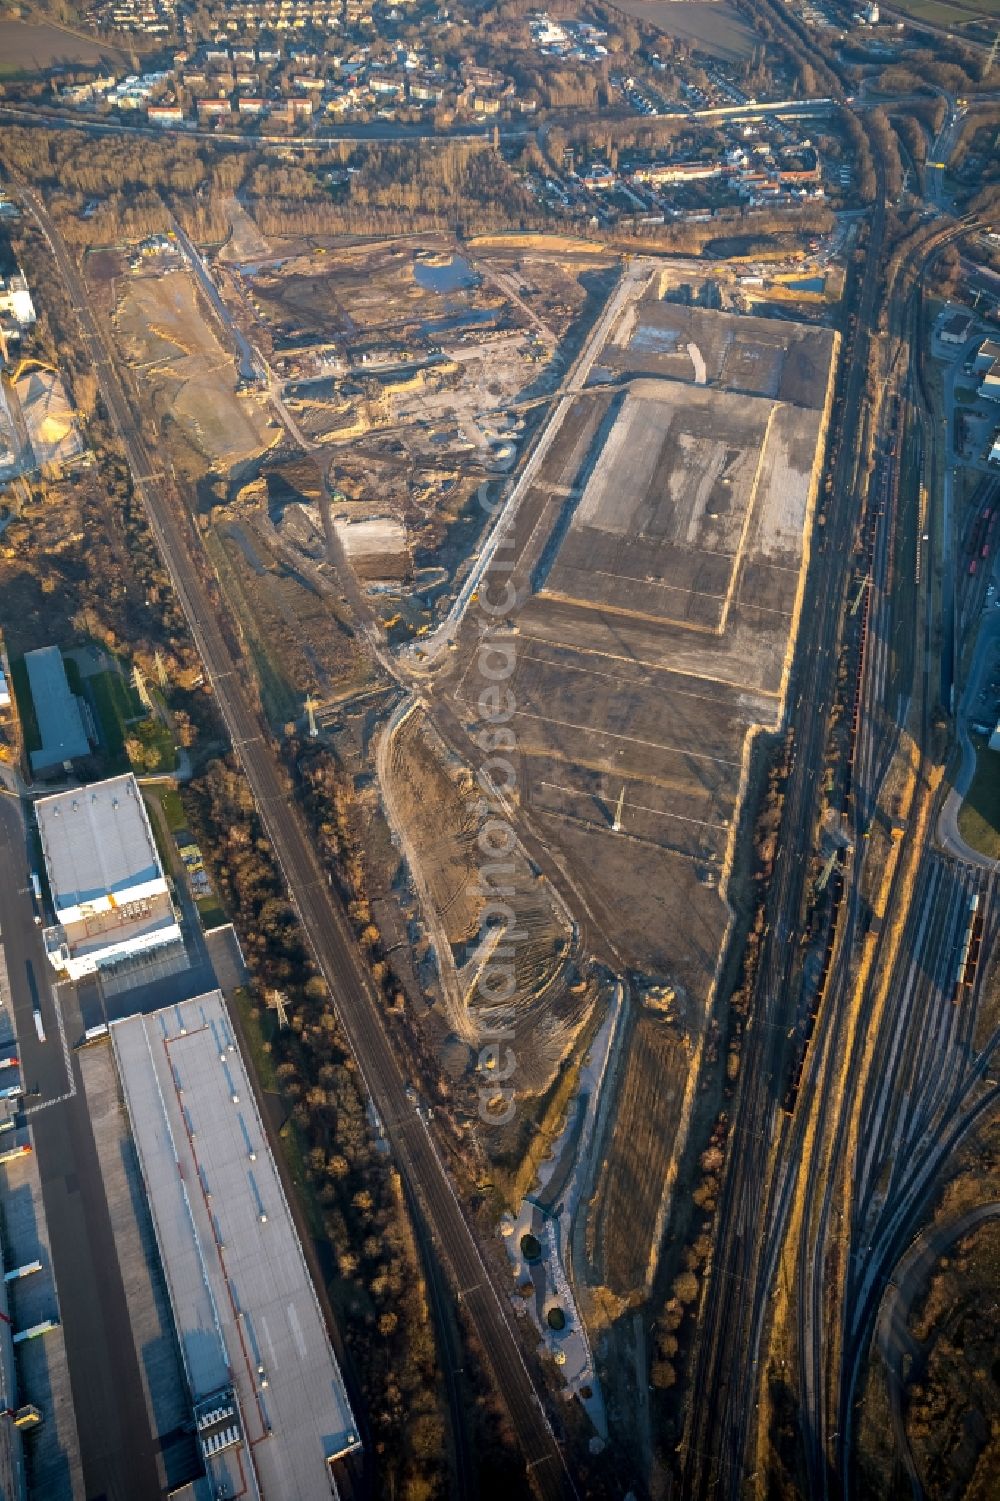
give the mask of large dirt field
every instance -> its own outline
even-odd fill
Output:
[[[128,55],[124,50],[56,24],[5,18],[0,21],[0,76],[43,71],[60,66],[103,63],[120,67],[128,62]]]
[[[676,625],[690,631],[723,636],[733,613],[766,605],[777,616],[787,616],[793,600],[820,415],[754,398],[675,382],[640,380],[629,385],[619,412],[574,505],[575,486],[566,503],[574,508],[567,535],[539,592],[595,609]]]
[[[393,826],[402,831],[401,846],[420,898],[427,931],[437,957],[442,1002],[439,1043],[458,1037],[471,1046],[482,1042],[481,1028],[496,1016],[496,1003],[478,989],[485,968],[500,944],[506,944],[513,962],[514,989],[509,999],[511,1036],[517,1059],[517,1089],[523,1095],[538,1095],[546,1089],[590,1012],[594,996],[573,967],[574,947],[570,922],[520,851],[513,852],[504,882],[512,920],[499,927],[493,883],[500,878],[484,873],[484,856],[478,840],[482,820],[477,812],[480,790],[471,770],[447,752],[440,738],[422,713],[414,710],[393,730],[379,757],[380,780]],[[508,1146],[502,1135],[495,1145],[502,1153]]]
[[[689,1059],[683,1040],[658,1017],[643,1014],[637,1022],[620,1091],[615,1129],[610,1139],[587,1222],[588,1249],[597,1276],[618,1294],[627,1295],[646,1284],[651,1245],[681,1116],[684,1077]]]
[[[673,279],[669,270],[622,322],[613,341],[602,353],[601,366],[616,372],[665,376],[744,394],[764,396],[816,411],[824,406],[834,334],[828,328],[748,315],[739,316],[666,300],[657,294]]]
[[[620,1296],[647,1286],[681,1131],[689,1072],[704,1033],[732,918],[727,891],[753,737],[781,726],[821,465],[835,343],[829,330],[664,303],[656,274],[636,305],[626,308],[592,367],[593,384],[571,397],[510,522],[503,572],[485,579],[476,598],[500,596],[509,576],[518,604],[503,620],[512,664],[503,686],[522,815],[574,887],[589,922],[641,989],[644,975],[667,993],[671,1019],[643,1012],[628,1042],[614,1120],[587,1230],[593,1275]],[[463,621],[439,686],[474,735],[484,714],[481,638],[496,622],[473,608]]]
[[[755,34],[741,15],[723,0],[622,0],[621,10],[638,20],[654,25],[670,36],[688,44],[692,48],[732,61],[748,57],[754,50]]]
[[[194,282],[187,270],[173,269],[157,274],[136,276],[125,282],[114,320],[125,352],[146,383],[156,412],[167,429],[173,424],[185,442],[212,467],[226,472],[244,460],[259,455],[278,437],[260,397],[237,395],[234,356],[221,345],[201,304]]]
[[[510,683],[522,798],[536,827],[564,856],[624,963],[672,985],[691,1022],[704,1014],[727,928],[726,886],[751,735],[780,723],[821,453],[833,336],[826,330],[662,303],[648,293],[597,360],[618,376],[578,395],[540,466],[515,521],[516,581],[524,595],[517,617],[516,665]],[[480,685],[476,657],[460,642],[451,693],[462,718],[474,723]],[[635,346],[648,342],[650,327],[662,331],[666,343],[698,344],[698,359],[660,355],[668,367],[655,373]]]
[[[401,634],[427,631],[441,612],[483,521],[476,493],[498,492],[571,357],[563,343],[588,305],[595,313],[613,275],[614,259],[597,250],[554,252],[537,246],[465,245],[444,234],[371,242],[321,240],[282,243],[261,237],[244,209],[230,204],[231,235],[216,259],[216,274],[230,309],[246,336],[262,351],[283,386],[284,406],[328,473],[333,520],[347,552],[370,588],[387,598],[384,615]],[[139,358],[173,360],[186,314],[161,306],[141,309],[149,349]],[[288,519],[299,541],[318,524],[314,516]],[[271,515],[286,530],[279,500]]]
[[[337,616],[338,592],[318,568],[309,574],[282,555],[280,536],[250,513],[243,519],[223,519],[223,512],[206,540],[214,565],[236,615],[260,678],[264,708],[274,725],[301,718],[307,693],[323,701],[336,701],[366,685],[368,667],[343,620]]]

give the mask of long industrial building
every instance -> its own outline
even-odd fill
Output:
[[[315,1501],[337,1495],[337,1465],[361,1446],[338,1366],[221,993],[216,991],[145,1016],[139,1014],[111,1025],[113,1048],[166,1280],[211,1497],[251,1496],[268,1501]],[[201,1496],[197,1481],[189,1495]]]
[[[136,778],[130,773],[36,801],[35,810],[55,919],[44,935],[47,954],[55,970],[74,980],[152,949],[181,941],[180,929]]]
[[[90,755],[90,745],[84,723],[79,701],[70,688],[63,659],[58,647],[53,646],[26,653],[24,660],[41,743],[30,755],[31,768],[36,774]]]

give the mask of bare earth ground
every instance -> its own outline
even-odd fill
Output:
[[[62,64],[91,64],[103,61],[119,66],[127,60],[127,54],[118,48],[51,23],[6,19],[0,20],[0,77],[4,73],[40,71]]]
[[[265,708],[275,724],[300,718],[307,692],[322,699],[336,699],[365,685],[366,665],[334,607],[334,601],[315,582],[281,555],[261,522],[252,515],[222,519],[228,513],[220,512],[208,544],[222,583],[236,611],[261,678]]]
[[[327,466],[337,529],[360,574],[386,595],[385,618],[399,618],[402,632],[429,628],[445,586],[467,558],[482,518],[474,497],[483,486],[500,487],[541,401],[551,392],[563,368],[557,345],[609,276],[610,257],[599,252],[551,254],[525,248],[478,247],[466,254],[445,234],[367,243],[322,240],[284,244],[259,238],[245,210],[235,203],[229,210],[234,232],[219,256],[224,290],[245,332],[265,353],[277,374],[286,378],[285,403]],[[420,284],[419,276],[446,267],[458,273],[439,290]],[[307,518],[274,518],[303,537],[322,520],[314,513]]]
[[[754,33],[743,18],[722,0],[622,0],[621,10],[635,19],[652,24],[679,41],[686,41],[694,49],[707,52],[728,60],[738,60],[750,55],[754,46]]]
[[[525,1095],[539,1095],[548,1087],[590,1013],[593,996],[574,969],[571,925],[521,853],[512,855],[510,873],[504,877],[512,920],[498,927],[496,915],[487,909],[491,888],[480,879],[485,861],[477,840],[482,821],[476,811],[480,792],[469,769],[450,755],[421,712],[411,713],[394,734],[381,770],[394,822],[403,824],[409,863],[417,866],[440,964],[448,968],[442,1021],[470,1044],[480,1043],[482,1027],[494,1011],[494,1003],[478,989],[485,965],[501,943],[511,950],[515,986],[509,1001],[518,1057],[517,1089]],[[503,1135],[495,1132],[497,1151],[506,1150]]]
[[[834,337],[827,330],[663,304],[649,294],[598,358],[601,383],[576,397],[513,522],[513,581],[523,602],[514,615],[512,698],[520,803],[537,835],[564,860],[596,923],[616,949],[623,968],[668,988],[670,1017],[645,1013],[632,1036],[604,1173],[587,1222],[595,1274],[621,1296],[646,1286],[685,1111],[685,1092],[729,926],[727,884],[751,737],[781,724],[822,451]],[[448,693],[459,716],[475,734],[481,713],[480,634],[492,624],[471,610],[448,669]]]
[[[783,356],[771,326],[760,320],[654,304],[642,308],[628,345],[611,355],[627,367],[648,323],[680,313],[702,347],[710,378],[721,374],[730,391],[670,379],[630,378],[612,393],[606,385],[578,397],[516,520],[519,584],[530,592],[518,617],[514,727],[522,760],[521,794],[548,837],[562,846],[608,921],[623,961],[664,978],[701,1010],[710,987],[725,927],[724,882],[748,735],[754,726],[777,727],[816,477],[827,381],[800,384],[803,406],[773,398],[787,384],[784,361],[828,372],[834,339],[824,330],[792,328],[781,335],[790,352]],[[453,700],[465,720],[474,719],[478,685],[471,623],[454,677]],[[624,787],[620,835],[611,828]]]
[[[212,467],[225,470],[261,452],[277,438],[259,398],[238,396],[233,355],[222,347],[200,305],[194,282],[187,271],[177,269],[158,274],[132,277],[126,284],[116,312],[116,326],[126,354],[148,384],[155,409],[162,421],[174,424],[185,441]]]
[[[822,329],[664,303],[658,278],[599,358],[598,385],[577,395],[516,516],[514,578],[523,602],[512,622],[516,802],[582,894],[590,918],[630,972],[672,990],[669,1017],[642,1012],[623,1064],[624,1094],[587,1228],[601,1278],[623,1295],[647,1281],[691,1068],[729,921],[725,889],[751,734],[780,724],[822,440],[834,335]],[[259,669],[271,719],[298,717],[307,690],[335,705],[363,683],[359,661],[342,630],[326,543],[330,521],[390,629],[419,635],[441,616],[476,547],[484,518],[475,495],[499,496],[507,471],[569,366],[581,312],[594,316],[610,287],[609,257],[527,245],[475,245],[463,265],[447,236],[367,244],[265,247],[235,210],[230,262],[222,276],[229,307],[287,384],[285,399],[319,453],[263,452],[273,435],[255,404],[233,393],[234,369],[185,273],[130,276],[119,298],[119,333],[177,439],[219,469],[253,453],[260,479],[212,510],[208,545]],[[498,934],[480,935],[479,853],[468,809],[471,775],[414,714],[379,764],[443,979],[424,1023],[438,1054],[467,1069],[474,1056],[482,1007],[479,979]],[[585,953],[551,890],[519,850],[515,855],[517,1091],[534,1101],[507,1135],[491,1132],[493,1160],[515,1172],[537,1107],[544,1108],[593,1006]],[[474,607],[434,689],[474,734],[481,714],[476,656],[484,619]],[[420,286],[420,275],[458,272],[443,291]],[[324,518],[318,486],[323,465],[333,499]],[[213,425],[202,422],[205,383],[213,383]]]
[[[640,1016],[631,1042],[625,1074],[619,1092],[615,1128],[602,1164],[593,1209],[588,1219],[588,1248],[596,1276],[613,1289],[623,1291],[644,1285],[655,1224],[648,1214],[659,1203],[681,1115],[684,1077],[691,1058],[684,1040],[654,1016]]]
[[[62,466],[82,451],[83,441],[76,423],[76,416],[61,378],[53,372],[45,370],[32,370],[16,382],[15,390],[27,430],[37,467]]]

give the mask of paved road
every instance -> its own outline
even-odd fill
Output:
[[[29,1100],[29,1118],[37,1162],[68,1361],[86,1495],[94,1501],[142,1501],[160,1496],[155,1450],[94,1137],[76,1055],[68,1058],[49,980],[51,969],[44,955],[26,878],[28,860],[20,804],[7,795],[0,796],[0,871],[13,873],[15,880],[0,880],[0,927],[9,977],[25,1087],[40,1087],[40,1098]],[[38,1041],[32,1016],[34,1004],[41,1006],[47,1039]]]
[[[40,928],[35,922],[29,880],[29,857],[22,806],[17,798],[4,794],[0,796],[0,930],[11,988],[25,1090],[39,1090],[38,1100],[51,1100],[64,1094],[70,1086],[65,1055],[62,1050],[55,1001],[49,979],[54,974],[44,951]],[[32,1014],[35,1006],[40,1006],[47,1042],[38,1041]]]
[[[950,198],[945,185],[946,170],[962,130],[966,110],[956,111],[951,97],[945,96],[949,112],[928,153],[926,173],[927,195],[932,203],[940,209],[950,208]]]
[[[509,1299],[498,1294],[427,1127],[407,1098],[405,1077],[383,1023],[383,1006],[362,960],[342,904],[335,897],[256,708],[244,665],[230,648],[223,628],[232,627],[210,579],[203,549],[188,512],[148,448],[123,387],[113,349],[95,317],[75,264],[37,194],[22,188],[21,199],[46,236],[71,301],[109,413],[121,437],[133,477],[222,714],[317,963],[328,984],[366,1089],[381,1117],[399,1169],[425,1210],[436,1250],[449,1267],[455,1287],[480,1338],[534,1485],[545,1499],[576,1494],[522,1353]]]

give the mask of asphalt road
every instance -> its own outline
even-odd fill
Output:
[[[38,195],[25,187],[21,199],[45,235],[70,298],[110,416],[121,437],[138,494],[144,502],[153,534],[182,606],[212,688],[317,963],[330,991],[366,1088],[381,1117],[399,1169],[424,1208],[436,1252],[447,1264],[455,1288],[480,1338],[532,1481],[540,1496],[556,1498],[576,1493],[522,1353],[509,1299],[497,1293],[477,1243],[426,1126],[405,1094],[407,1082],[383,1023],[383,1006],[361,957],[342,904],[335,897],[256,708],[245,666],[229,647],[223,628],[230,624],[216,590],[209,582],[207,559],[187,510],[148,448],[123,387],[114,352],[92,310],[79,273]]]
[[[66,1059],[62,1051],[56,1005],[50,981],[53,972],[44,951],[40,927],[34,923],[34,910],[29,882],[29,857],[20,800],[3,793],[0,798],[0,940],[3,944],[11,989],[25,1091],[39,1090],[38,1100],[53,1100],[66,1092],[69,1087]],[[36,1004],[41,1010],[47,1041],[39,1042],[32,1014]]]
[[[67,1055],[49,977],[51,972],[33,916],[22,813],[17,800],[4,794],[0,798],[0,871],[13,874],[14,880],[0,880],[0,928],[9,978],[25,1088],[40,1087],[41,1096],[28,1098],[28,1111],[52,1256],[88,1501],[144,1501],[161,1496],[154,1447],[98,1156],[76,1057]],[[37,1003],[42,1011],[47,1041],[39,1042],[31,1013]],[[62,992],[74,1002],[71,988]]]

